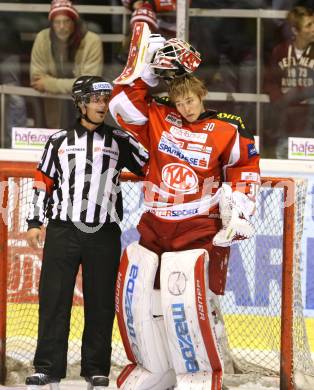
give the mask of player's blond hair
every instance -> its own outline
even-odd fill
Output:
[[[171,81],[168,92],[169,97],[171,102],[174,103],[177,97],[183,96],[187,96],[191,92],[196,94],[201,100],[207,95],[207,90],[203,81],[196,77],[190,74],[187,74],[182,77],[178,77]]]

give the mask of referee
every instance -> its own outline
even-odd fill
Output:
[[[112,85],[100,77],[90,76],[81,76],[73,84],[72,95],[81,117],[71,129],[59,131],[49,138],[35,175],[35,181],[28,219],[27,241],[31,247],[36,248],[41,236],[41,228],[45,218],[49,219],[46,234],[39,288],[39,323],[37,347],[34,359],[35,373],[26,378],[26,384],[31,387],[54,383],[57,388],[57,383],[66,376],[67,352],[71,310],[76,277],[80,264],[82,268],[85,324],[82,341],[81,374],[92,388],[108,386],[111,357],[111,342],[114,314],[114,289],[121,251],[119,222],[122,218],[122,200],[119,179],[120,172],[125,167],[137,175],[142,175],[142,170],[147,160],[147,154],[131,136],[124,132],[104,124],[112,89]]]

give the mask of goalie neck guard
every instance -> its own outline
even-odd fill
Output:
[[[155,72],[161,76],[165,75],[171,78],[176,76],[180,76],[186,73],[192,73],[197,69],[201,62],[201,56],[199,52],[191,45],[187,42],[176,38],[172,38],[165,43],[164,47],[156,51],[154,58],[151,64],[151,67],[154,68]]]

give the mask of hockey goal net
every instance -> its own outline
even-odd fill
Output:
[[[299,264],[301,254],[300,245],[303,226],[303,214],[306,192],[306,183],[302,180],[263,178],[262,187],[258,199],[254,223],[257,232],[254,238],[232,247],[226,295],[220,299],[220,306],[226,328],[225,350],[226,384],[243,383],[247,381],[261,383],[272,377],[281,390],[304,389],[314,389],[313,378],[314,372],[303,313],[301,286],[301,274]],[[25,239],[27,210],[31,192],[35,163],[18,163],[0,162],[0,308],[0,381],[10,383],[22,383],[26,375],[31,371],[36,342],[38,313],[37,292],[41,261],[41,249],[34,251],[28,247]],[[124,220],[122,224],[122,242],[123,248],[138,238],[136,226],[142,212],[141,184],[126,174],[122,186],[124,201]],[[68,377],[79,376],[80,344],[83,324],[81,277],[78,275],[72,312],[68,359]],[[113,375],[117,374],[126,361],[118,329],[115,324],[113,339]]]

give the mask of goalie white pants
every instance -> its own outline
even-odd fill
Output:
[[[161,292],[153,289],[156,271],[158,267],[158,255],[134,242],[124,252],[119,269],[116,288],[116,309],[119,327],[127,356],[131,363],[122,372],[117,380],[118,387],[124,390],[166,390],[174,387],[179,390],[222,390],[223,363],[219,337],[223,334],[223,326],[215,312],[215,295],[208,287],[208,253],[203,249],[163,253],[161,261]]]

